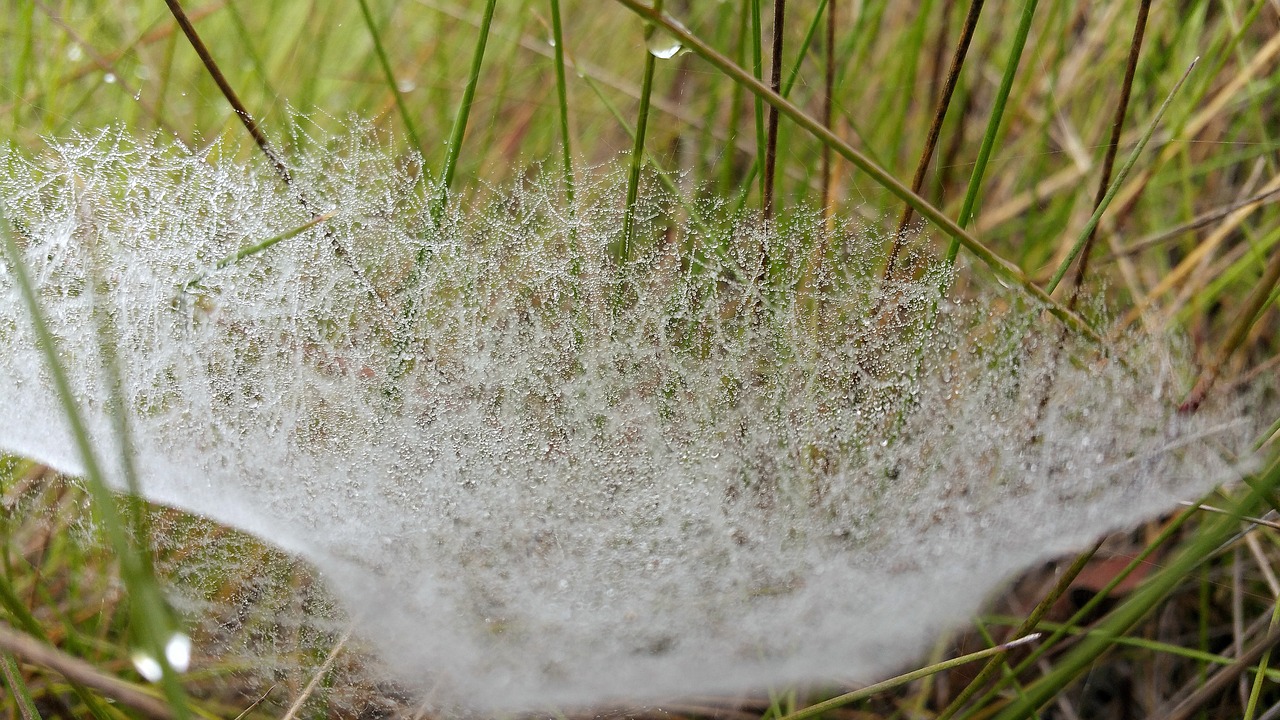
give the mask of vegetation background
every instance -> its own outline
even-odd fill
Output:
[[[10,145],[40,154],[46,140],[114,123],[202,148],[223,137],[251,164],[289,153],[291,125],[301,117],[313,136],[340,131],[351,115],[372,119],[406,155],[421,152],[426,174],[464,205],[500,186],[551,173],[571,192],[576,178],[621,157],[632,177],[626,204],[657,182],[687,198],[713,198],[764,216],[818,207],[835,216],[857,215],[885,233],[885,272],[896,273],[893,234],[925,217],[940,254],[964,247],[959,291],[1001,280],[1050,291],[1063,308],[1075,308],[1078,288],[1103,295],[1118,312],[1114,325],[1190,337],[1201,374],[1186,378],[1187,412],[1208,394],[1228,393],[1277,371],[1280,314],[1275,311],[1280,261],[1280,72],[1280,5],[1272,0],[1145,2],[890,0],[667,0],[661,20],[644,3],[564,0],[286,0],[189,0],[179,6],[208,51],[200,58],[172,3],[9,0],[0,16],[0,118]],[[939,673],[937,666],[906,683],[807,709],[839,689],[765,691],[757,697],[689,701],[643,712],[662,716],[906,718],[1020,716],[1062,717],[1280,717],[1279,674],[1269,665],[1280,596],[1274,565],[1280,546],[1274,523],[1238,519],[1273,512],[1278,465],[1273,461],[1249,481],[1202,503],[1230,509],[1228,517],[1190,508],[1024,578],[966,633],[941,640],[926,667],[1037,629],[1062,635],[1028,659],[1026,650]],[[330,702],[323,687],[339,637],[299,638],[296,652],[315,657],[320,674],[282,673],[273,686],[219,658],[202,658],[164,703],[130,665],[129,596],[114,553],[97,537],[84,484],[11,456],[0,462],[3,537],[2,711],[10,717],[276,716],[415,716],[413,699],[371,679],[359,704]],[[280,567],[278,593],[319,592],[306,569],[230,531],[162,508],[148,508],[152,523],[204,542],[234,542]],[[155,562],[161,574],[182,564],[182,548],[170,546]],[[775,121],[762,85],[794,104]],[[616,253],[646,239],[623,227]],[[340,661],[358,673],[360,654],[350,649]],[[245,128],[260,134],[264,160]]]

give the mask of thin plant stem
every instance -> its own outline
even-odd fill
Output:
[[[358,0],[362,16],[371,37],[376,55],[388,86],[393,95],[394,100],[415,151],[421,152],[423,148],[416,126],[408,109],[387,55],[376,23],[368,4],[368,0]]]
[[[1090,324],[1047,294],[1014,264],[1002,258],[936,207],[921,197],[860,151],[854,148],[786,99],[773,92],[750,73],[708,45],[679,22],[639,0],[615,0],[642,18],[661,26],[709,63],[763,100],[777,107],[781,113],[847,160],[877,183],[905,202],[909,202],[922,217],[938,226],[999,277],[1020,287],[1033,298],[1044,304],[1048,312],[1101,347],[1104,340]]]
[[[917,195],[921,192],[928,168],[932,160],[944,121],[956,88],[979,17],[985,0],[972,0],[953,56],[943,90],[937,102],[925,143],[913,177],[911,188]],[[896,263],[904,241],[904,234],[913,217],[913,206],[907,203],[898,224],[884,274],[885,281],[892,279]]]
[[[1163,116],[1199,60],[1195,58],[1165,99],[1125,162],[1117,172],[1113,181],[1074,243],[1067,256],[1059,266],[1047,286],[1047,291],[1052,293],[1082,250],[1100,221],[1101,217],[1118,193],[1159,124]]]
[[[798,79],[803,60],[812,44],[821,20],[821,15],[815,15],[814,21],[810,24],[801,44],[797,59],[781,86],[779,96],[789,98]],[[755,155],[745,175],[736,201],[733,206],[732,215],[738,216],[744,208],[751,184],[758,179],[760,170],[759,157]],[[821,12],[828,0],[820,0],[817,13]]]
[[[177,0],[165,0],[171,12],[209,73],[236,114],[286,186],[294,190],[299,204],[309,212],[314,213],[310,200],[296,188],[290,172],[259,126],[233,90]],[[345,264],[373,299],[381,305],[384,311],[390,311],[390,304],[368,279],[339,238],[327,229],[325,235],[335,253]]]
[[[633,252],[635,225],[635,212],[638,195],[640,175],[643,162],[646,135],[651,103],[653,80],[656,68],[656,56],[647,47],[649,38],[655,30],[651,24],[645,28],[646,42],[645,61],[632,149],[630,156],[621,242],[620,259],[624,261],[630,258]]]
[[[665,190],[680,203],[699,232],[710,233],[712,228],[695,203],[690,202],[687,196],[680,192],[671,172],[659,164],[656,158],[646,151],[644,155]],[[634,140],[636,131],[626,120],[615,104],[611,102],[603,92],[597,82],[589,76],[583,76],[584,81],[623,129],[626,134]]]
[[[764,175],[762,213],[765,220],[771,219],[774,212],[774,188],[777,158],[778,128],[778,108],[770,106],[768,112],[766,146],[764,158]],[[781,90],[785,21],[785,0],[774,0],[773,37],[770,76],[770,87],[773,92],[782,95]],[[764,256],[764,267],[768,265],[767,251]]]
[[[1223,367],[1243,344],[1250,330],[1266,308],[1272,303],[1271,294],[1280,282],[1280,247],[1273,251],[1263,276],[1254,288],[1240,312],[1227,337],[1202,372],[1195,386],[1179,409],[1183,412],[1193,412],[1202,404],[1216,381]]]
[[[452,127],[448,143],[446,158],[441,175],[441,186],[431,213],[434,220],[439,223],[443,216],[444,209],[449,199],[449,195],[466,131],[469,117],[479,79],[486,46],[491,27],[496,4],[496,0],[487,0],[482,16],[481,23],[470,65],[468,79]]]
[[[838,0],[830,0],[826,9],[826,26],[824,56],[824,74],[822,124],[830,131],[832,127],[835,85],[835,41],[837,25],[837,10]],[[823,144],[821,150],[821,200],[824,213],[828,223],[834,212],[832,183],[833,175],[832,154],[830,146]]]
[[[748,0],[751,26],[752,71],[754,79],[758,82],[762,81],[763,75],[761,0]],[[757,167],[763,167],[767,164],[764,156],[766,152],[767,142],[763,99],[757,96],[753,100],[754,104],[756,137],[756,157]],[[761,175],[758,182],[763,204],[765,193],[765,179]],[[661,12],[661,7],[655,6],[655,12]]]
[[[559,0],[549,0],[554,47],[554,65],[556,77],[558,109],[562,138],[562,156],[566,199],[570,212],[573,212],[575,185],[571,147],[571,138],[567,97],[567,87],[565,67],[563,31]]]
[[[1094,547],[1078,556],[1073,562],[1060,576],[1054,586],[1011,634],[1015,637],[1022,637],[1036,629],[1041,621],[1061,596],[1065,593],[1101,547],[1102,543],[1100,540]],[[977,692],[981,690],[1002,667],[1007,668],[1007,660],[1003,653],[992,657],[954,700],[938,715],[937,720],[947,720],[955,715]],[[1006,679],[1016,676],[1012,673],[1008,673]]]
[[[245,258],[261,252],[280,242],[297,236],[317,225],[326,222],[335,216],[336,212],[331,211],[317,216],[306,222],[294,228],[274,236],[244,247],[220,259],[211,270],[198,273],[186,281],[181,288],[185,291],[195,287],[211,273],[225,268]]]
[[[961,227],[967,226],[972,220],[985,171],[996,141],[1007,102],[1025,46],[1037,5],[1037,0],[1025,1],[1008,59],[1005,64],[1001,82],[993,102],[993,106],[957,220]],[[946,261],[949,266],[954,263],[960,244],[958,240],[953,239],[948,250]]]
[[[1053,698],[1114,644],[1114,638],[1120,637],[1150,612],[1222,545],[1236,533],[1238,521],[1232,517],[1213,516],[1190,541],[1155,574],[1098,624],[1096,633],[1086,637],[1069,652],[1059,659],[1048,673],[1026,688],[1026,694],[1010,703],[996,716],[998,720],[1011,720],[1028,717]],[[1257,485],[1230,510],[1237,515],[1251,515],[1262,494],[1280,485],[1280,459],[1275,459],[1257,481]]]
[[[1139,8],[1121,89],[1121,94],[1112,124],[1111,132],[1103,162],[1099,183],[1095,196],[1095,209],[1102,204],[1106,196],[1125,121],[1133,83],[1150,10],[1151,0],[1140,0]],[[1072,288],[1068,303],[1069,308],[1075,308],[1087,269],[1091,250],[1096,236],[1097,226],[1096,223],[1086,238],[1072,282]]]
[[[208,72],[239,119],[273,167],[287,185],[292,185],[292,178],[280,155],[274,149],[268,139],[229,83],[185,12],[177,0],[165,0],[167,6]]]
[[[921,668],[828,700],[808,707],[786,716],[780,720],[803,720],[821,715],[837,708],[873,697],[878,694],[910,682],[972,662],[1004,653],[1011,649],[1034,642],[1039,639],[1041,633],[1035,633],[1006,643]]]

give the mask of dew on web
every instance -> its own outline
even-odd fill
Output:
[[[672,220],[674,199],[653,193],[637,214],[646,236],[665,238],[619,268],[608,252],[622,223],[622,173],[605,167],[581,182],[577,207],[567,208],[554,182],[491,190],[436,220],[418,159],[395,156],[364,127],[332,138],[299,121],[292,137],[292,189],[216,144],[203,153],[107,130],[71,137],[36,157],[0,149],[0,202],[33,275],[96,439],[110,439],[94,313],[111,316],[146,497],[251,533],[312,564],[316,572],[227,543],[162,569],[194,623],[192,637],[238,654],[268,675],[299,661],[283,648],[290,632],[337,638],[349,624],[382,664],[371,668],[448,708],[518,709],[660,699],[803,682],[872,678],[911,658],[1017,569],[1196,496],[1246,464],[1251,412],[1239,406],[1179,418],[1173,400],[1180,354],[1164,340],[1127,336],[1105,357],[1086,342],[1067,339],[1055,366],[1059,333],[1025,299],[998,289],[966,297],[944,292],[951,274],[916,236],[904,262],[918,279],[879,282],[884,237],[850,222],[829,233],[821,217],[801,214],[770,229],[725,218],[726,206],[703,200],[694,209],[714,225]],[[0,427],[0,446],[73,474],[81,468],[8,271],[0,275]],[[244,608],[281,587],[305,588],[306,602],[281,601],[255,621]],[[227,264],[233,253],[314,221],[299,195],[324,219],[288,239]],[[211,597],[210,577],[238,577],[230,597]],[[161,546],[186,535],[161,529]],[[814,262],[816,246],[839,262]],[[763,247],[774,261],[762,281]],[[318,597],[320,577],[336,603]]]

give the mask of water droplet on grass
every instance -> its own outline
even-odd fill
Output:
[[[647,39],[646,44],[649,53],[660,59],[670,59],[679,53],[683,46],[680,41],[664,31],[659,29],[654,29]]]

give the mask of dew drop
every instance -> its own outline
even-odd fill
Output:
[[[131,658],[135,668],[148,682],[158,682],[163,676],[161,665],[155,658],[148,654],[139,651],[134,653]]]
[[[103,81],[107,84],[114,84],[117,80],[115,74],[109,72],[104,74]]]
[[[190,664],[192,642],[189,636],[180,632],[175,632],[169,639],[165,646],[165,656],[171,666],[178,672],[185,672]]]
[[[654,29],[647,39],[645,43],[650,54],[659,59],[670,59],[680,52],[682,48],[680,41],[662,30]]]

